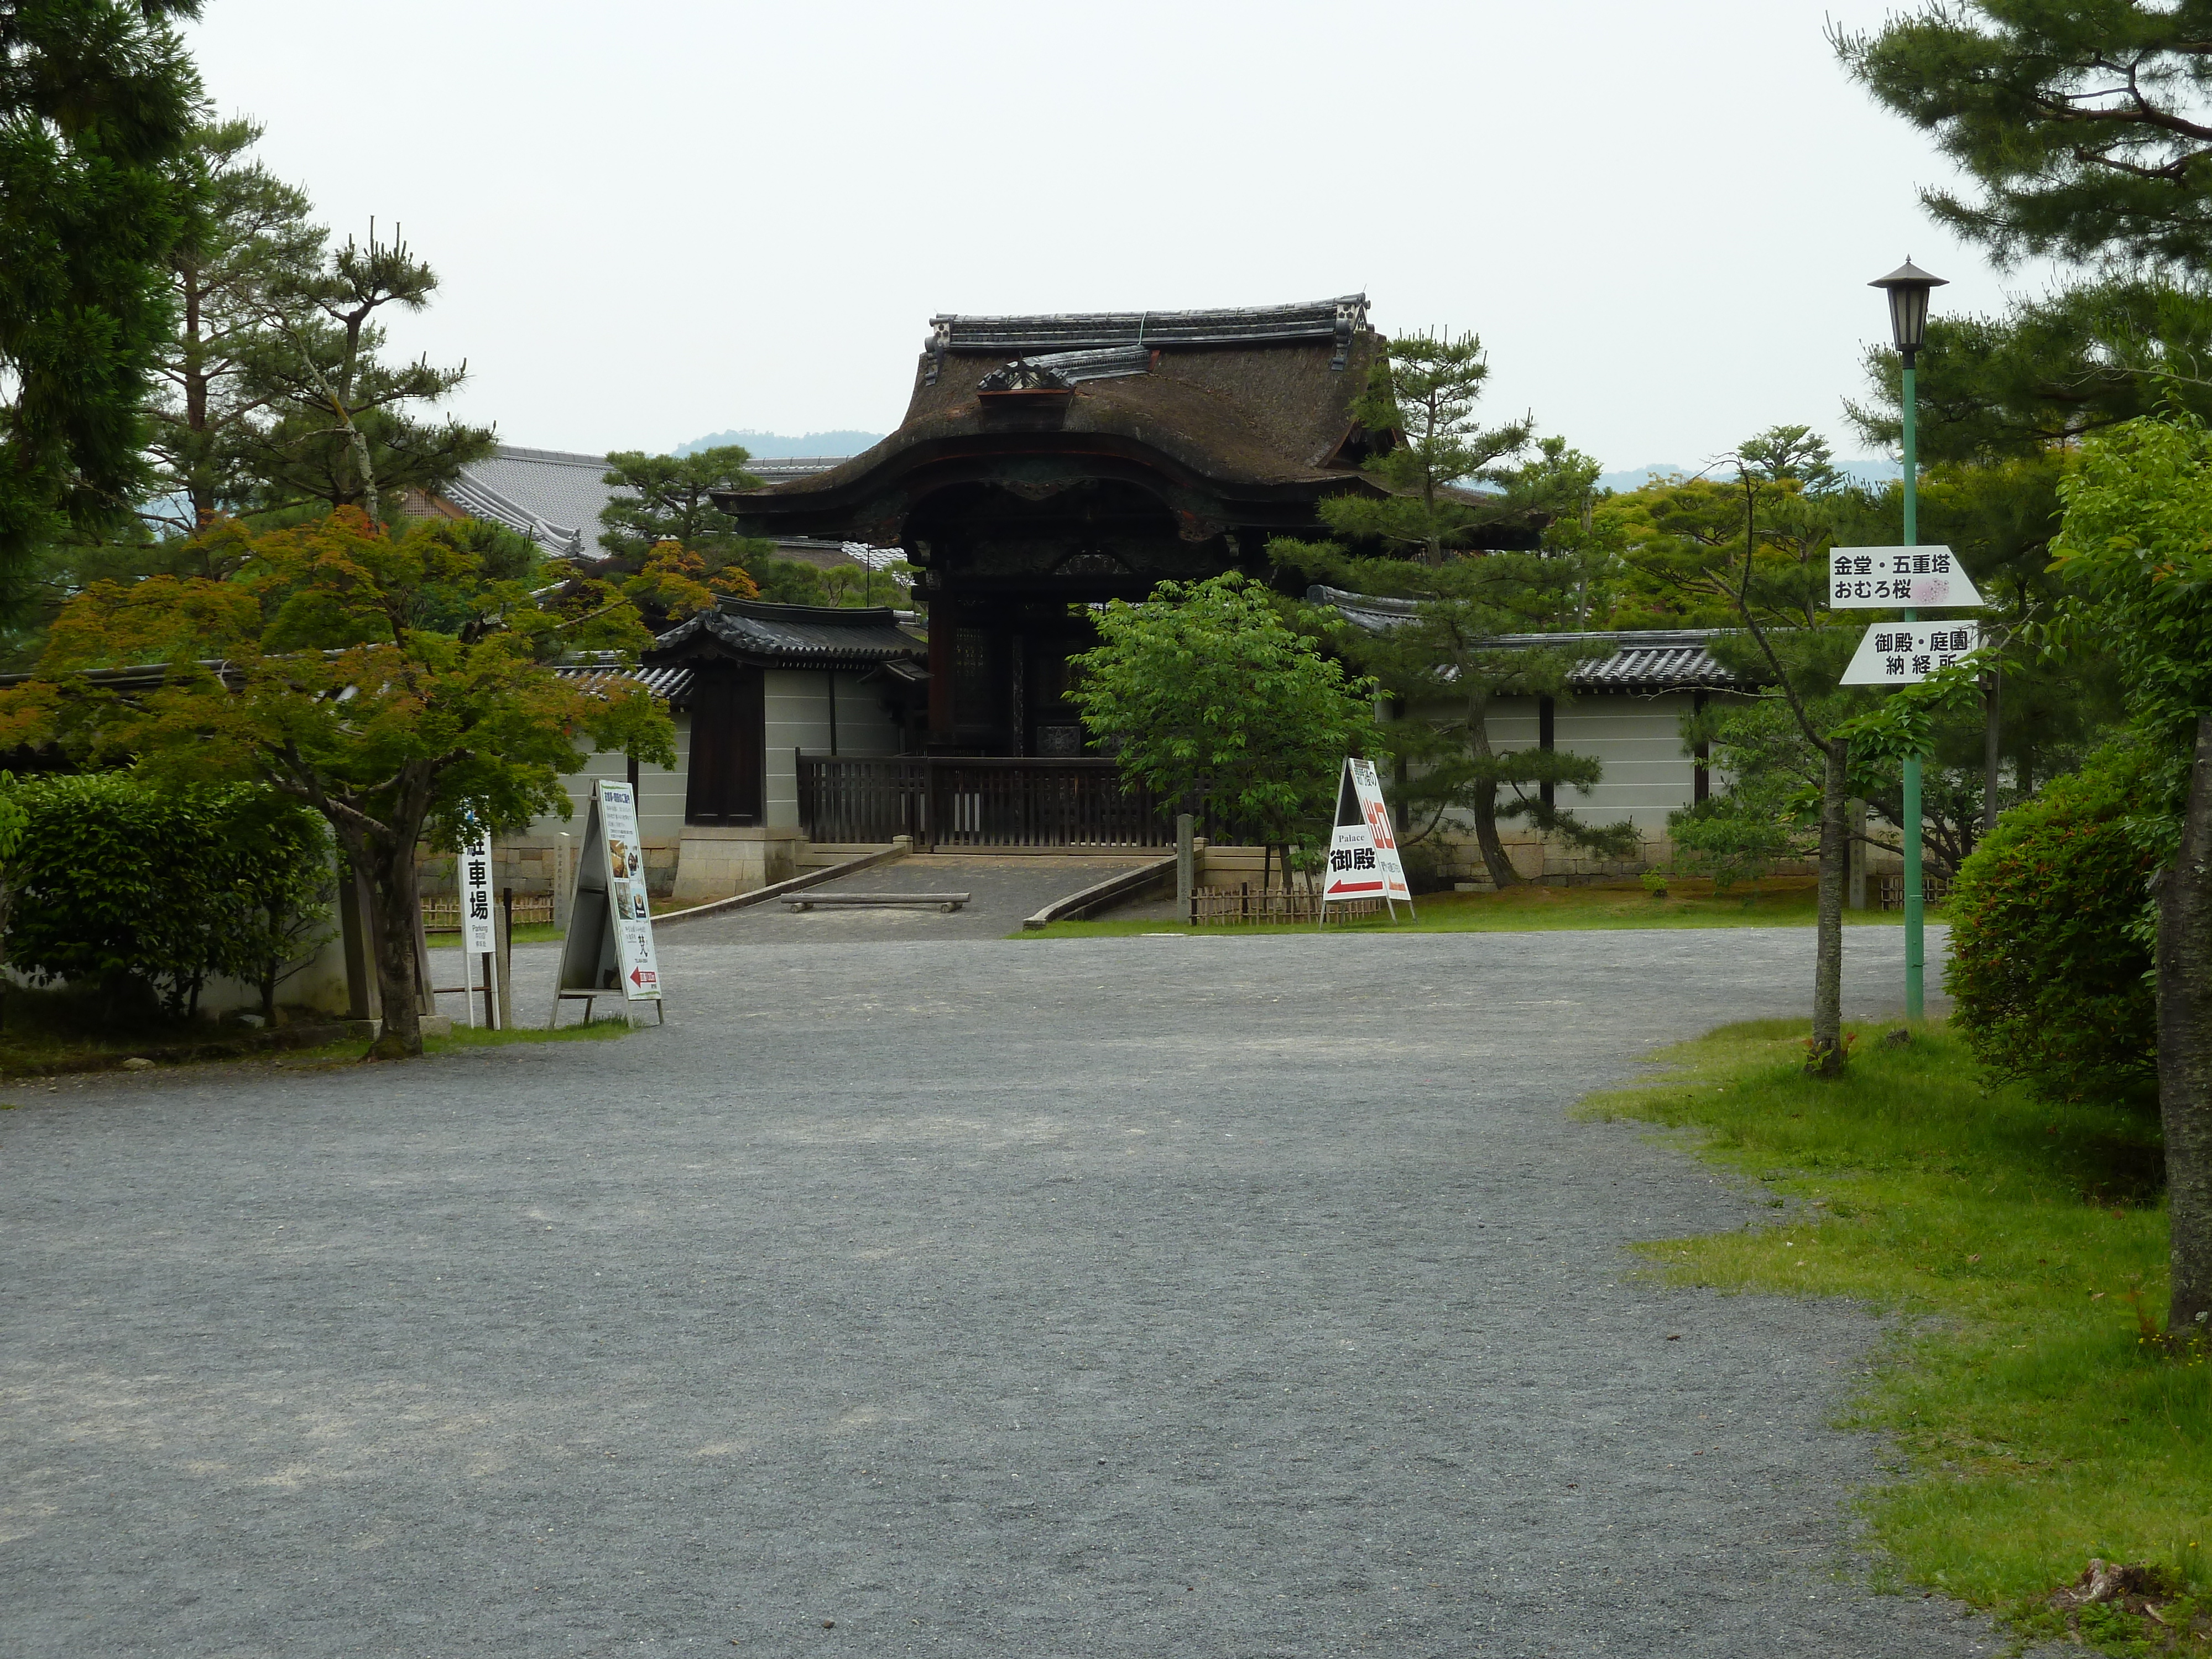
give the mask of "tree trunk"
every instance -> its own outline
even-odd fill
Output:
[[[1809,1074],[1834,1078],[1843,1073],[1847,1057],[1842,1035],[1840,1010],[1844,902],[1848,875],[1850,836],[1846,816],[1848,743],[1841,738],[1826,742],[1819,856],[1815,994],[1812,1036],[1806,1070]]]
[[[369,892],[374,954],[382,1009],[383,1030],[365,1057],[378,1060],[417,1057],[423,1053],[418,1002],[420,990],[414,944],[419,907],[412,842],[396,851],[379,837],[368,841],[359,854],[349,853]]]
[[[1522,881],[1506,854],[1498,834],[1496,814],[1498,787],[1493,781],[1475,784],[1471,805],[1479,847],[1493,886],[1502,891]],[[1486,699],[1470,697],[1467,719],[1469,749],[1476,759],[1486,760],[1494,755],[1486,732]]]
[[[1496,817],[1497,784],[1485,781],[1475,785],[1471,809],[1474,822],[1479,848],[1493,886],[1501,891],[1522,881],[1505,853],[1498,830]]]
[[[2157,878],[2158,918],[2156,954],[2159,1085],[2168,1179],[2171,1263],[2170,1338],[2212,1335],[2212,712],[2200,716],[2180,848],[2173,866]]]
[[[1981,828],[1984,836],[1995,828],[1998,814],[1998,798],[2001,771],[2001,715],[2002,665],[1992,665],[1984,680],[1984,790]]]

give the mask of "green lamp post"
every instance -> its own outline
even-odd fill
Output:
[[[1869,284],[1887,290],[1894,343],[1903,362],[1901,390],[1903,498],[1902,545],[1917,545],[1916,356],[1924,340],[1931,289],[1948,283],[1916,267],[1909,259],[1896,270]],[[1922,862],[1921,764],[1917,757],[1905,762],[1903,781],[1903,878],[1905,937],[1905,1012],[1908,1020],[1920,1020],[1924,1010],[1924,885]],[[1909,623],[1917,621],[1917,611],[1907,608],[1903,617]]]

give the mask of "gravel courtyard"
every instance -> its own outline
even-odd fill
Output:
[[[1805,930],[1008,941],[931,935],[848,942],[777,919],[672,928],[663,944],[671,1023],[614,1043],[533,1045],[411,1065],[290,1075],[234,1069],[15,1086],[0,1121],[0,1650],[12,1656],[897,1654],[1006,1656],[1947,1656],[1997,1652],[1988,1627],[1944,1601],[1874,1595],[1852,1572],[1844,1499],[1879,1469],[1880,1447],[1828,1428],[1879,1330],[1844,1306],[1671,1291],[1629,1277],[1626,1242],[1741,1224],[1771,1212],[1631,1129],[1570,1121],[1565,1109],[1668,1036],[1805,1003],[1813,939]],[[1863,1015],[1894,1007],[1900,936],[1858,928],[1848,940],[1849,1001]]]

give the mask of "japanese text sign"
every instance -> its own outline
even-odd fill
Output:
[[[1939,669],[1949,667],[1980,647],[1980,633],[1977,623],[1952,622],[1931,624],[1880,624],[1868,629],[1840,681],[1843,684],[1892,686],[1917,684]]]
[[[1942,608],[1979,607],[1984,602],[1973,583],[1947,546],[1834,547],[1830,554],[1830,609],[1927,607]]]
[[[463,950],[476,955],[496,950],[492,906],[492,862],[489,837],[480,832],[459,853]]]

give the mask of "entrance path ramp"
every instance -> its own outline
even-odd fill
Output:
[[[683,923],[679,938],[687,945],[766,941],[794,943],[1001,938],[1021,930],[1029,918],[1109,881],[1161,863],[1157,850],[1146,849],[1133,855],[914,854],[818,882],[770,902],[699,915]],[[926,905],[892,908],[866,902],[885,895],[965,896],[957,911],[945,912],[935,897]],[[810,907],[801,910],[792,902],[804,898]]]

